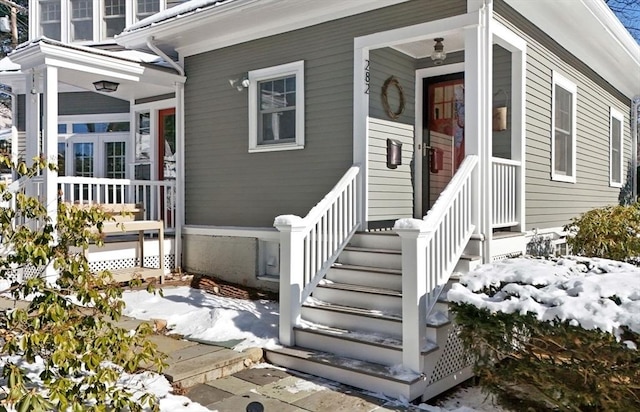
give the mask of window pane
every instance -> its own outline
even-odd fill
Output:
[[[130,126],[129,122],[114,122],[108,123],[76,123],[72,124],[72,133],[98,133],[121,132],[125,132],[130,130]]]
[[[106,142],[105,147],[106,157],[105,162],[106,166],[105,174],[107,178],[125,178],[125,142]]]
[[[93,3],[89,0],[71,0],[71,41],[78,41],[93,40]]]
[[[262,119],[262,139],[261,143],[273,143],[285,140],[295,140],[295,111],[290,110],[288,111],[263,114]]]
[[[56,40],[61,40],[61,7],[60,0],[40,1],[40,10],[41,31],[43,36]]]
[[[74,175],[76,176],[93,177],[93,143],[76,143],[73,145],[74,153]]]
[[[621,173],[622,155],[621,150],[621,121],[616,118],[612,118],[612,122],[611,157],[611,165],[612,181],[616,183],[622,183]]]
[[[555,139],[555,172],[565,175],[570,176],[572,169],[572,149],[570,136],[556,130]]]
[[[67,132],[67,125],[65,124],[58,124],[58,134],[66,134]]]
[[[124,30],[125,26],[126,7],[125,0],[105,0],[104,7],[104,36],[108,38],[114,37],[115,35],[119,34]]]
[[[136,15],[137,19],[140,20],[146,17],[155,13],[159,12],[159,0],[137,0],[137,4]]]
[[[58,170],[58,175],[61,176],[65,176],[65,156],[66,144],[64,143],[58,143],[58,164],[57,162]]]

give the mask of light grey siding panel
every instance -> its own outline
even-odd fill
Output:
[[[609,115],[611,106],[625,114],[624,147],[624,164],[631,164],[631,139],[629,127],[630,100],[616,90],[575,57],[505,4],[502,0],[497,0],[494,5],[500,21],[527,41],[526,95],[526,215],[527,229],[560,227],[568,223],[574,217],[594,208],[617,203],[621,190],[609,185]],[[552,75],[555,70],[577,85],[577,143],[576,184],[551,181],[551,109]]]
[[[76,92],[72,93],[61,93],[58,100],[59,108],[59,115],[77,115],[103,113],[128,113],[130,106],[128,101],[122,100],[92,92]]]
[[[368,153],[369,177],[368,192],[369,196],[368,213],[368,222],[376,222],[394,220],[401,218],[413,217],[413,191],[412,168],[414,128],[412,124],[408,124],[373,118],[369,118],[369,140]],[[387,139],[392,139],[402,143],[402,164],[395,169],[387,168]]]
[[[282,214],[305,215],[336,183],[353,162],[353,51],[354,37],[466,13],[466,0],[444,0],[430,1],[416,0],[374,11],[185,58],[185,67],[188,78],[185,88],[186,223],[207,225],[272,226],[274,217]],[[300,60],[305,60],[305,146],[303,150],[248,154],[248,91],[238,92],[229,86],[229,79],[236,79],[250,71]]]

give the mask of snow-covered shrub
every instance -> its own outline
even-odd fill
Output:
[[[565,228],[568,233],[567,242],[573,254],[611,259],[622,261],[635,261],[640,255],[640,205],[637,203],[627,206],[622,205],[605,207],[591,210],[572,220]]]
[[[630,264],[595,258],[566,257],[561,259],[514,259],[483,266],[465,276],[448,293],[457,322],[461,327],[460,336],[466,349],[475,357],[475,372],[485,388],[499,395],[508,396],[517,393],[519,397],[529,397],[528,401],[542,402],[545,406],[534,406],[535,411],[549,407],[565,411],[617,411],[640,410],[640,349],[640,269]]]

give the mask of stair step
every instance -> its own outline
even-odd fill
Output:
[[[402,275],[402,270],[400,269],[381,268],[369,266],[354,265],[337,263],[331,266],[336,269],[349,270],[365,272],[379,273],[393,275]]]
[[[401,238],[393,231],[383,231],[379,232],[357,232],[350,241],[350,246],[370,248],[393,249],[400,250],[401,248]]]
[[[357,265],[353,265],[336,263],[327,271],[326,279],[334,282],[351,284],[395,290],[400,291],[402,288],[402,272],[398,269],[388,269]]]
[[[393,314],[380,313],[380,311],[335,304],[319,300],[312,297],[308,299],[302,307],[301,314],[302,319],[313,323],[342,329],[362,331],[368,333],[380,333],[400,338],[402,334],[402,328],[401,317],[399,313]]]
[[[402,363],[402,344],[400,339],[379,334],[369,334],[353,332],[341,329],[317,325],[310,325],[304,322],[299,326],[294,328],[296,346],[330,353],[340,356],[387,365],[396,365]]]
[[[402,295],[400,291],[394,290],[341,283],[336,283],[324,280],[316,287],[312,294],[315,299],[339,305],[357,308],[361,308],[380,311],[384,313],[393,314],[401,314],[402,308]]]
[[[400,250],[373,248],[350,246],[346,246],[338,258],[338,263],[359,266],[365,266],[376,267],[382,269],[386,269],[401,270],[402,266],[402,255]]]
[[[277,365],[312,374],[370,391],[383,393],[388,396],[412,400],[417,398],[425,392],[426,384],[420,374],[395,367],[387,366],[377,363],[369,362],[296,346],[292,347],[265,350],[267,360]]]

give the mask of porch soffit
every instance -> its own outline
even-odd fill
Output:
[[[109,80],[119,83],[118,91],[107,94],[112,97],[128,100],[142,98],[174,92],[176,83],[184,83],[185,77],[165,68],[157,68],[145,63],[111,55],[107,52],[69,46],[44,39],[40,39],[24,45],[11,54],[11,60],[15,63],[20,65],[23,73],[31,69],[38,70],[46,66],[59,68],[59,82],[90,91],[94,91],[93,82],[100,80]]]

